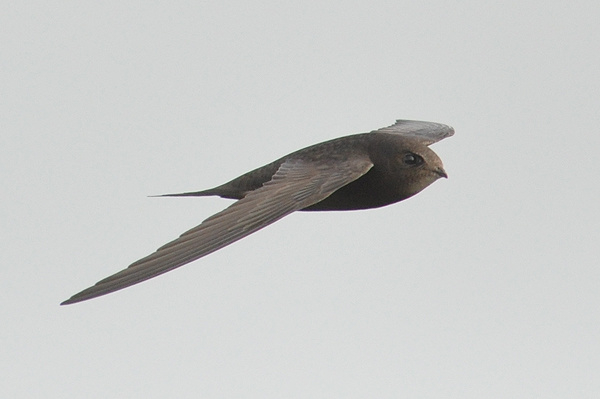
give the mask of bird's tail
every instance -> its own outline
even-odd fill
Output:
[[[220,196],[223,194],[215,188],[212,189],[209,189],[200,191],[192,192],[176,193],[157,195],[151,195],[148,197],[177,197],[200,196]]]

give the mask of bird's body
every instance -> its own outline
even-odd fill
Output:
[[[409,147],[418,147],[417,140],[400,136],[396,134],[371,132],[342,137],[321,143],[296,151],[269,164],[251,171],[229,182],[214,188],[197,192],[163,195],[168,197],[191,196],[218,196],[225,198],[238,200],[244,198],[246,194],[255,190],[270,181],[281,165],[287,161],[301,160],[320,165],[325,168],[331,168],[348,160],[369,159],[373,165],[364,175],[333,192],[327,198],[299,211],[353,210],[375,208],[395,203],[416,194],[406,184],[406,179],[398,179],[389,162],[394,153],[407,152]],[[435,155],[427,146],[422,145],[421,151]]]
[[[73,296],[61,304],[70,304],[106,294],[146,280],[200,258],[266,226],[294,211],[354,210],[380,207],[403,200],[417,193],[441,177],[447,177],[440,158],[427,146],[453,134],[453,129],[445,125],[428,122],[398,120],[395,125],[372,132],[342,137],[321,143],[296,151],[262,167],[249,172],[229,182],[211,189],[164,196],[207,196],[214,195],[237,200],[233,205],[207,219],[198,226],[183,234],[177,239],[161,247],[154,253],[135,262],[127,268],[99,282],[95,285]]]

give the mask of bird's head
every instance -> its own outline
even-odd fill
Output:
[[[435,181],[440,178],[447,178],[448,176],[438,155],[427,146],[417,141],[403,139],[401,145],[394,148],[394,155],[391,162],[388,166],[395,177],[397,182],[397,187],[403,199],[413,196],[424,189]]]

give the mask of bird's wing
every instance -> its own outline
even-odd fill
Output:
[[[271,180],[222,211],[206,219],[198,226],[184,233],[178,238],[166,244],[153,253],[135,262],[125,269],[104,279],[66,300],[61,304],[70,304],[100,296],[125,288],[169,271],[202,257],[228,245],[268,225],[293,212],[314,204],[324,199],[341,187],[355,180],[367,172],[373,165],[366,155],[364,158],[356,157],[343,162],[312,162],[290,159],[283,162]]]
[[[418,138],[424,145],[430,145],[454,134],[454,129],[451,127],[443,124],[423,121],[401,120],[397,120],[393,125],[373,131],[373,132],[399,134],[408,137]]]

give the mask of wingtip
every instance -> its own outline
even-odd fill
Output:
[[[77,303],[105,295],[116,290],[107,291],[103,290],[98,290],[98,284],[92,286],[73,295],[66,300],[60,303],[61,306]]]
[[[63,306],[75,303],[77,301],[73,301],[73,298],[70,298],[60,303],[60,306]]]
[[[452,126],[446,125],[444,125],[448,128],[448,132],[447,137],[450,137],[454,135],[455,134],[455,130]]]
[[[60,306],[70,305],[76,303],[84,301],[88,299],[89,299],[93,298],[87,295],[82,295],[83,292],[74,295],[60,303]]]
[[[403,136],[416,138],[421,141],[424,145],[430,145],[453,135],[455,130],[450,126],[441,123],[424,121],[397,119],[393,125],[375,130],[372,132],[390,133],[403,135]]]

